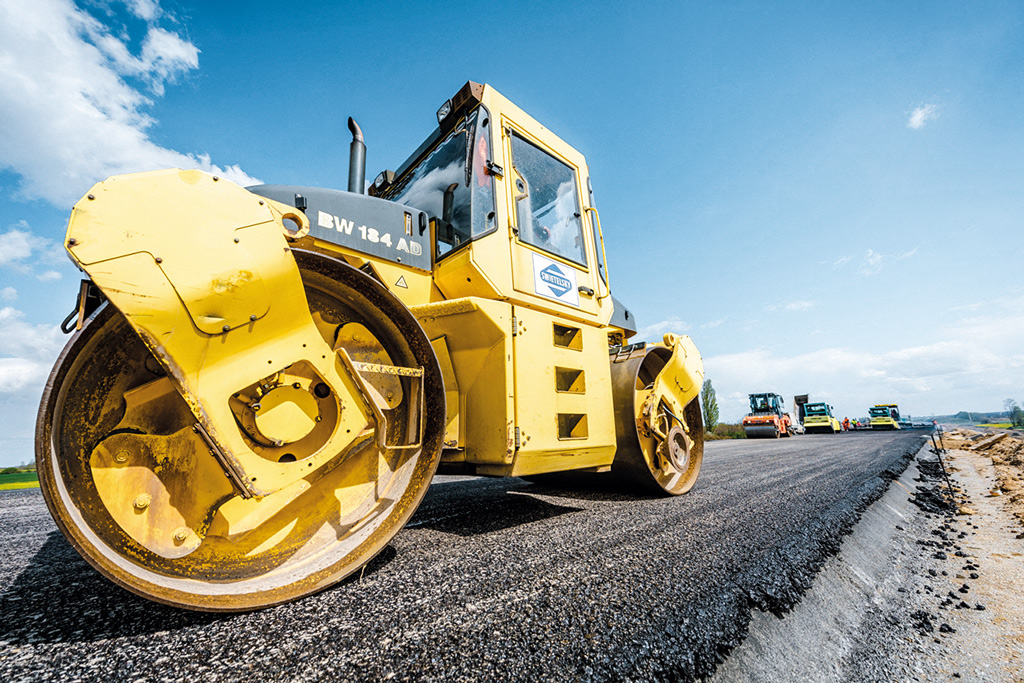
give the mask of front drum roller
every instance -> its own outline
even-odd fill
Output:
[[[407,523],[424,496],[438,464],[443,439],[445,397],[439,366],[426,336],[408,309],[376,281],[342,262],[310,252],[294,251],[310,312],[319,332],[335,349],[344,348],[353,362],[377,369],[363,381],[387,406],[387,439],[370,433],[333,460],[331,467],[313,467],[314,454],[301,451],[302,439],[286,447],[261,434],[267,424],[239,422],[255,452],[282,464],[310,460],[311,474],[279,493],[245,499],[203,441],[194,416],[161,367],[118,310],[106,303],[71,339],[55,365],[44,391],[36,433],[37,464],[43,496],[59,528],[83,557],[110,580],[146,598],[176,606],[207,611],[245,611],[287,602],[326,588],[362,567]],[[417,448],[391,448],[395,435],[422,433]],[[301,407],[315,412],[325,387],[321,386]],[[288,440],[288,424],[269,424],[278,440]],[[303,380],[296,375],[294,391],[300,392]],[[421,371],[423,384],[410,384]]]
[[[659,495],[680,495],[690,490],[697,480],[702,462],[704,430],[698,395],[686,405],[682,415],[674,415],[663,406],[655,407],[657,414],[652,416],[664,438],[642,427],[641,415],[655,380],[672,356],[672,349],[656,346],[636,351],[627,359],[613,362],[611,368],[617,447],[612,468],[612,477],[628,486]]]

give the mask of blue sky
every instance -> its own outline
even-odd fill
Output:
[[[66,339],[55,328],[73,306],[79,277],[60,247],[70,206],[94,183],[112,174],[173,166],[202,167],[236,180],[343,187],[347,176],[347,115],[356,116],[367,137],[369,174],[396,166],[430,133],[436,108],[467,80],[487,81],[587,156],[604,229],[613,291],[633,310],[649,340],[667,331],[690,334],[701,349],[726,421],[742,416],[748,392],[806,393],[834,404],[840,416],[861,416],[872,403],[896,401],[913,416],[1002,408],[1005,397],[1024,402],[1024,278],[1020,267],[1024,237],[1024,6],[1014,2],[830,3],[362,3],[200,2],[0,0],[0,308],[0,466],[30,460],[36,407],[48,371]]]

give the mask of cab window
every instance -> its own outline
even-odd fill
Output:
[[[574,169],[512,132],[511,145],[515,176],[513,180],[516,220],[520,240],[585,267],[586,259],[575,174]]]
[[[452,209],[449,223],[441,228],[436,236],[435,255],[439,260],[467,242],[495,230],[493,179],[488,170],[490,129],[488,112],[482,106],[468,115],[466,120],[442,141],[383,196],[392,201],[421,209],[437,219],[443,217],[443,202],[446,188],[454,186]]]

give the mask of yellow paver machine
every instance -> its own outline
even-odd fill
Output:
[[[540,478],[558,472],[594,473],[658,494],[683,494],[696,482],[703,453],[703,427],[697,398],[704,378],[701,357],[689,337],[665,335],[663,342],[626,344],[635,329],[632,314],[611,296],[599,220],[584,157],[490,87],[469,82],[437,112],[438,128],[396,172],[385,171],[364,191],[365,148],[359,127],[349,119],[353,136],[348,191],[267,185],[245,188],[200,171],[169,170],[112,177],[94,186],[73,209],[65,242],[72,259],[88,275],[66,328],[77,327],[47,383],[37,427],[37,461],[45,500],[63,534],[94,567],[119,585],[153,600],[195,610],[236,611],[272,606],[323,589],[363,566],[410,520],[436,472]]]

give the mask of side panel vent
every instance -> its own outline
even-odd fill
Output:
[[[579,351],[583,351],[583,336],[580,328],[566,326],[555,323],[553,325],[553,342],[554,346]]]
[[[555,373],[556,391],[562,393],[584,394],[586,390],[585,375],[584,371],[580,369],[564,368],[555,366]]]
[[[563,440],[580,439],[584,439],[588,438],[588,422],[586,414],[570,413],[557,413],[558,431],[558,439]]]

